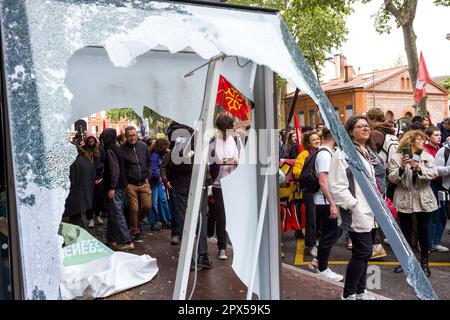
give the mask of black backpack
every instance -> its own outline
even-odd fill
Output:
[[[315,167],[315,163],[318,153],[323,150],[331,153],[327,148],[320,148],[312,152],[309,155],[305,160],[305,162],[299,178],[299,185],[301,189],[305,192],[315,193],[319,191],[320,187],[319,180],[316,173]]]

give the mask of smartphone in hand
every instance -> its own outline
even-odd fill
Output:
[[[409,147],[407,148],[403,148],[402,151],[402,156],[408,159],[411,159],[412,157],[412,153],[410,148]]]

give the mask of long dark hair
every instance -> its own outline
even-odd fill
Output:
[[[234,122],[233,118],[228,115],[224,114],[217,116],[215,123],[217,129],[221,131],[224,141],[226,138],[226,130],[233,129],[234,127]]]
[[[102,132],[102,137],[105,150],[109,149],[110,148],[116,144],[117,134],[116,130],[112,128],[108,128]]]

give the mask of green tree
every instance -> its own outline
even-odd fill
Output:
[[[400,67],[405,65],[405,61],[403,55],[399,55],[395,60],[393,63],[391,67]]]
[[[125,119],[129,121],[139,121],[139,116],[130,108],[117,108],[115,109],[111,109],[107,111],[106,116],[109,120],[113,122],[118,122],[121,118]]]
[[[413,86],[414,88],[417,81],[417,77],[419,66],[419,62],[416,43],[417,36],[414,31],[413,23],[415,18],[418,0],[384,0],[379,10],[376,15],[375,24],[376,31],[380,33],[387,33],[389,34],[392,29],[391,22],[394,18],[397,28],[402,28],[405,50],[408,62],[409,72]],[[425,98],[420,104],[419,113],[421,115],[425,115],[427,114]],[[450,6],[450,0],[434,0],[434,5]],[[363,3],[367,3],[373,0],[362,0]]]
[[[296,0],[228,0],[229,3],[260,7],[274,8],[279,11],[289,30],[305,56],[308,62],[313,68],[318,78],[320,78],[320,72],[323,67],[325,61],[326,55],[334,49],[339,47],[345,42],[348,31],[346,27],[346,18],[352,11],[351,5],[355,0],[308,0],[304,1]]]
[[[157,113],[148,107],[144,105],[143,112],[143,117],[146,121],[149,127],[149,131],[153,131],[155,133],[161,132],[165,132],[168,126],[172,120],[168,118],[162,116]],[[117,108],[108,110],[106,116],[109,120],[113,122],[117,122],[121,119],[124,119],[138,123],[140,122],[140,117],[133,109],[129,108]]]
[[[450,91],[450,77],[446,79],[438,82],[439,85],[443,87],[448,91]],[[449,97],[450,99],[450,95],[449,93]]]

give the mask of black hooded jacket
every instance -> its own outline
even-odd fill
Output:
[[[126,177],[126,173],[124,160],[121,148],[118,147],[115,142],[116,140],[116,130],[109,128],[103,132],[103,138],[105,142],[104,148],[105,150],[105,155],[104,170],[103,179],[105,191],[119,189],[125,189],[128,183]]]
[[[95,181],[95,169],[91,160],[88,156],[84,149],[80,148],[78,150],[79,153],[77,157],[70,167],[70,189],[68,197],[66,198],[64,216],[71,216],[85,212],[93,208],[93,201]]]
[[[168,138],[171,144],[170,147],[172,154],[170,158],[167,174],[168,180],[171,182],[175,192],[185,195],[189,193],[190,184],[194,160],[194,138],[190,139],[194,130],[190,127],[174,122],[170,124],[170,125],[167,131]],[[178,158],[174,164],[175,157]],[[190,146],[186,146],[190,141]]]

